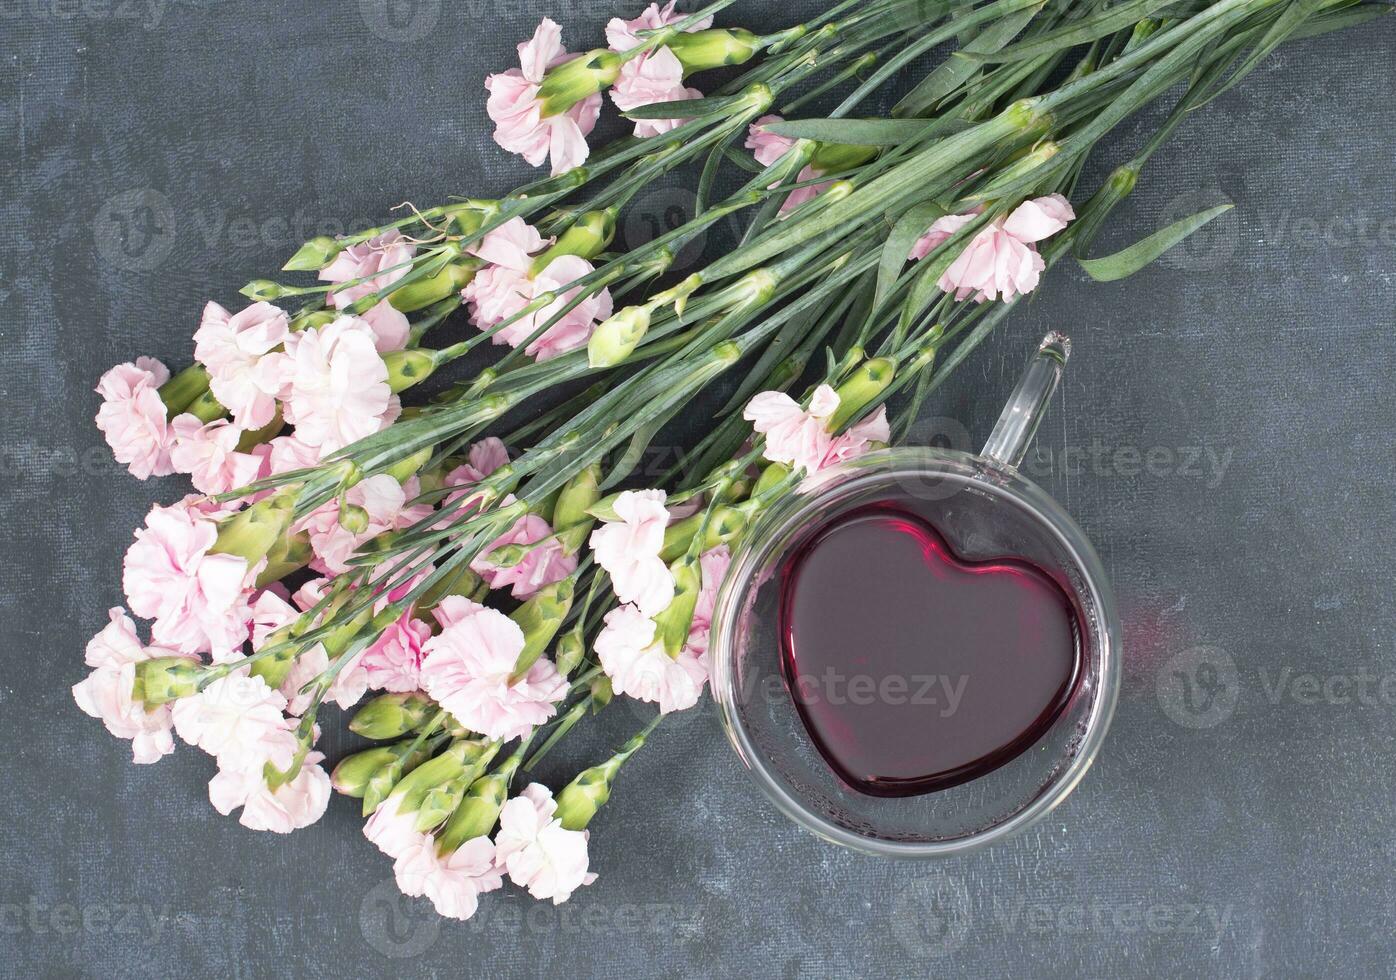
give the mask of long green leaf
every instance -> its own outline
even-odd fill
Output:
[[[1290,40],[1297,40],[1311,37],[1364,24],[1375,19],[1396,13],[1396,8],[1382,3],[1364,3],[1358,6],[1319,16],[1305,23],[1291,36]]]
[[[841,119],[813,119],[791,120],[763,124],[762,129],[777,135],[795,139],[807,139],[823,143],[831,143],[876,146],[900,146],[925,136],[930,129],[930,121],[919,119]]]
[[[1292,0],[1227,80],[1201,100],[1191,105],[1194,111],[1210,103],[1231,89],[1253,70],[1268,55],[1303,25],[1316,11],[1319,5],[1318,0]]]
[[[880,306],[907,262],[910,250],[920,236],[925,233],[934,221],[947,213],[946,209],[935,202],[925,202],[915,206],[902,215],[894,225],[883,247],[879,263],[874,305],[874,309]]]
[[[919,116],[936,106],[983,66],[970,55],[992,53],[1001,49],[1022,31],[1042,9],[1038,6],[1014,13],[993,24],[960,51],[953,53],[897,103],[893,110],[893,115],[912,117]]]
[[[647,120],[690,119],[722,111],[744,101],[747,96],[737,95],[652,103],[634,108],[623,113],[625,117],[634,120]]]
[[[1094,259],[1079,259],[1079,264],[1092,279],[1101,282],[1115,281],[1133,275],[1167,251],[1213,220],[1231,209],[1235,205],[1225,204],[1203,211],[1183,219],[1112,255]]]
[[[973,53],[965,52],[966,57],[982,62],[1008,62],[1046,55],[1093,41],[1128,28],[1159,10],[1175,4],[1178,0],[1131,0],[1129,2],[1105,9],[1074,23],[1046,33],[1034,40],[1012,45],[995,52]]]

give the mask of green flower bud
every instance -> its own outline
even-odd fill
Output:
[[[237,443],[237,452],[249,452],[256,447],[265,444],[278,435],[284,427],[284,421],[279,404],[271,421],[266,425],[256,430],[244,431]]]
[[[258,279],[251,281],[240,290],[241,294],[254,301],[272,301],[288,294],[286,287],[273,281],[265,279]]]
[[[738,303],[742,305],[759,305],[769,301],[779,283],[779,278],[771,269],[759,268],[747,273],[737,284]]]
[[[776,463],[770,463],[764,469],[758,479],[752,493],[752,498],[758,498],[784,481],[789,475],[791,471],[790,467],[784,464]]]
[[[634,351],[647,332],[651,322],[650,308],[646,306],[627,306],[598,325],[588,341],[588,363],[591,368],[607,368],[623,363]]]
[[[557,806],[555,816],[566,830],[583,830],[600,807],[608,802],[615,779],[624,763],[642,746],[654,723],[627,741],[618,752],[605,762],[582,771],[556,796]]]
[[[293,492],[279,491],[272,495],[223,520],[219,527],[217,539],[209,550],[213,553],[229,554],[241,557],[251,566],[265,558],[284,536],[293,516],[295,498]]]
[[[601,254],[614,238],[616,223],[616,212],[612,209],[588,211],[581,215],[567,228],[553,245],[535,257],[531,267],[531,274],[535,276],[544,271],[553,260],[561,256],[575,256],[589,260]]]
[[[438,853],[445,854],[453,851],[467,841],[487,835],[492,831],[508,795],[508,786],[512,770],[502,771],[480,777],[469,786],[458,805],[437,837]]]
[[[432,353],[421,349],[406,349],[388,352],[382,356],[388,371],[388,383],[392,393],[398,393],[416,384],[430,376],[436,368],[436,360]]]
[[[167,410],[168,418],[173,418],[187,409],[194,399],[208,390],[209,378],[207,371],[201,364],[195,362],[170,378],[159,390],[159,395]]]
[[[551,69],[545,75],[536,96],[540,104],[540,116],[546,118],[563,113],[579,102],[606,89],[617,80],[623,62],[619,55],[606,49],[595,49]]]
[[[704,516],[703,510],[666,526],[660,557],[667,563],[675,560],[686,553],[693,538],[702,525]]]
[[[149,708],[198,693],[198,685],[203,669],[197,659],[188,657],[161,657],[137,662],[132,695],[133,700],[143,703]]]
[[[598,711],[611,702],[614,696],[613,687],[609,677],[603,673],[598,675],[590,682],[589,690],[593,705],[593,712]]]
[[[654,296],[648,305],[648,309],[655,309],[672,303],[676,315],[682,316],[688,298],[702,286],[703,280],[701,273],[693,273],[678,284]]]
[[[366,509],[361,506],[344,501],[339,504],[337,520],[342,529],[352,534],[361,534],[368,529],[370,518]]]
[[[445,215],[454,233],[463,236],[472,236],[478,232],[486,220],[498,214],[499,204],[496,200],[480,199],[472,199],[444,206],[440,212]]]
[[[480,743],[464,740],[460,740],[453,743],[439,755],[427,760],[397,782],[388,796],[399,800],[398,809],[400,813],[415,813],[421,801],[429,791],[461,776],[469,760],[479,754]],[[371,796],[366,794],[365,799],[366,813],[372,811],[369,807]]]
[[[835,173],[852,169],[870,161],[879,153],[879,147],[862,145],[830,143],[820,143],[810,162],[810,166],[820,174]]]
[[[482,582],[480,576],[469,568],[468,564],[461,563],[454,572],[445,576],[434,583],[418,601],[418,609],[423,612],[428,611],[435,606],[445,597],[451,595],[469,596],[477,590]]]
[[[853,419],[861,415],[866,407],[887,388],[895,376],[897,364],[895,360],[883,357],[864,361],[836,390],[839,400],[837,408],[825,425],[830,432],[838,432]]]
[[[473,279],[482,264],[473,258],[449,263],[433,275],[422,278],[402,286],[389,294],[388,301],[395,309],[405,313],[418,311],[459,292]]]
[[[211,391],[206,390],[194,398],[195,399],[183,410],[193,415],[203,422],[207,423],[223,417],[228,414],[227,410],[213,395]]]
[[[432,787],[424,793],[418,806],[419,815],[415,827],[420,832],[425,833],[447,821],[458,808],[470,786],[478,780],[498,752],[498,742],[467,742],[457,743],[471,747],[464,753],[461,771],[450,780]]]
[[[335,790],[343,795],[362,799],[384,770],[393,770],[391,776],[394,783],[404,771],[410,771],[427,758],[427,748],[423,745],[410,752],[414,740],[405,740],[394,745],[378,746],[348,756],[336,766],[331,775],[331,781]]]
[[[267,563],[257,577],[256,584],[259,589],[279,580],[305,566],[311,560],[312,554],[308,533],[301,532],[293,535],[283,535],[267,554]]]
[[[595,521],[587,510],[599,500],[599,484],[604,472],[599,463],[593,463],[584,468],[565,484],[560,493],[553,509],[553,527],[566,531],[576,527],[583,528],[583,538],[590,530]]]
[[[282,268],[286,271],[309,271],[321,269],[343,250],[344,244],[332,237],[323,235],[312,238],[303,245]]]
[[[369,701],[357,710],[348,727],[353,733],[375,740],[385,740],[399,737],[424,726],[436,713],[438,708],[434,701],[418,692],[383,694]]]
[[[509,616],[524,631],[525,643],[517,658],[510,680],[515,681],[523,677],[538,659],[553,639],[571,608],[574,596],[574,581],[569,577],[545,587],[521,605]]]
[[[334,321],[340,314],[335,310],[318,310],[300,313],[290,321],[289,328],[295,332],[311,329],[318,329]]]
[[[259,655],[249,668],[249,673],[253,676],[261,677],[271,689],[276,690],[281,686],[293,665],[297,651],[293,624],[276,631],[270,635],[259,650]]]
[[[400,757],[392,746],[383,746],[369,749],[345,757],[334,769],[331,774],[332,787],[341,794],[355,798],[362,798],[368,790],[370,780],[379,770],[396,762]]]
[[[558,638],[555,649],[555,663],[560,674],[564,677],[569,677],[581,663],[585,655],[585,643],[580,626],[569,631]]]
[[[675,595],[669,605],[653,618],[657,626],[656,635],[671,658],[676,658],[687,641],[702,583],[699,563],[685,557],[671,564],[670,570],[675,582]]]
[[[974,195],[974,199],[986,199],[995,197],[1000,189],[1004,189],[1043,168],[1060,153],[1060,145],[1053,141],[1044,140],[1023,154],[1015,161],[1007,165]]]
[[[676,55],[683,66],[685,75],[721,66],[742,64],[751,59],[758,49],[758,39],[752,32],[735,27],[734,29],[713,29],[689,32],[681,32],[666,41],[665,45]]]
[[[569,555],[579,555],[589,537],[594,521],[588,520],[570,525],[555,533],[554,538],[561,546],[563,552]]]

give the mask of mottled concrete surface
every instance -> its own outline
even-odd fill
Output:
[[[1390,583],[1396,574],[1390,480],[1396,400],[1390,380],[1396,304],[1395,32],[1390,24],[1289,47],[1184,128],[1151,169],[1101,245],[1121,245],[1186,210],[1225,197],[1238,208],[1201,238],[1130,282],[1098,286],[1063,266],[927,410],[941,432],[976,443],[986,435],[1029,343],[1049,326],[1071,330],[1078,350],[1028,469],[1065,502],[1097,542],[1121,598],[1128,664],[1113,735],[1079,792],[1033,833],[974,856],[932,865],[890,863],[833,848],[795,830],[755,792],[706,707],[664,729],[632,764],[592,835],[599,881],[560,909],[502,891],[468,924],[444,923],[394,892],[388,863],[361,836],[354,806],[337,799],[322,823],[290,840],[246,831],[207,805],[208,758],[191,749],[146,768],[71,703],[85,642],[120,598],[119,559],[151,500],[183,493],[175,479],[141,485],[111,465],[92,420],[100,371],[140,352],[183,364],[201,303],[277,266],[305,233],[357,226],[401,201],[502,192],[525,174],[486,135],[481,84],[546,10],[565,24],[574,47],[597,33],[612,8],[589,0],[579,8],[433,1],[314,3],[19,0],[0,4],[0,307],[3,493],[0,515],[0,726],[0,972],[7,976],[698,975],[1390,976],[1396,956],[1396,847],[1392,842],[1396,692]],[[544,769],[552,778],[634,727],[640,715],[619,707]],[[787,3],[734,6],[729,20],[767,29],[795,16]],[[1141,132],[1133,123],[1112,136],[1093,174],[1125,159]]]

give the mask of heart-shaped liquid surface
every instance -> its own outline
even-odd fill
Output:
[[[909,796],[957,785],[1000,767],[1033,744],[1057,718],[1075,686],[1080,655],[1080,629],[1072,600],[1048,574],[1024,561],[1008,559],[972,563],[961,560],[927,521],[889,502],[858,509],[818,532],[787,566],[781,604],[784,676],[808,732],[828,764],[851,788],[875,796]]]

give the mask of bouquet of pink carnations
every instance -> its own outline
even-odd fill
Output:
[[[928,396],[1056,261],[1072,254],[1095,279],[1126,276],[1217,215],[1217,208],[1178,222],[1112,257],[1086,257],[1104,218],[1129,194],[1149,157],[1188,115],[1234,84],[1280,43],[1372,19],[1390,8],[1354,0],[849,0],[809,21],[767,36],[712,23],[731,0],[686,15],[658,5],[607,25],[607,47],[569,55],[551,19],[519,48],[520,65],[485,80],[497,144],[552,173],[499,198],[461,197],[350,236],[309,240],[283,267],[305,281],[254,280],[236,313],[210,301],[194,335],[193,363],[175,373],[149,357],[116,366],[100,379],[98,427],[136,478],[187,474],[195,492],[172,506],[154,506],[125,557],[123,581],[130,613],[149,621],[149,642],[121,607],[86,649],[91,674],[73,689],[77,703],[151,764],[174,749],[174,734],[215,758],[211,803],[252,829],[288,832],[319,820],[333,790],[362,800],[366,835],[393,860],[401,888],[462,919],[505,880],[558,903],[591,880],[586,835],[625,763],[665,714],[693,707],[704,691],[714,598],[733,550],[765,508],[821,471],[902,436]],[[656,717],[615,752],[555,791],[521,776],[560,739],[621,696],[654,704]],[[695,214],[649,241],[616,248],[613,232],[638,192],[677,168],[692,166]],[[723,376],[733,391],[694,450],[650,486],[636,485],[635,469],[659,431]],[[1121,122],[1165,94],[1176,100],[1135,157],[1090,194],[1079,187],[1091,150]],[[348,728],[377,743],[325,769],[316,745],[326,701],[353,712]],[[675,255],[719,221],[741,223],[738,245],[683,279],[668,274]],[[413,389],[489,341],[501,356],[422,400]],[[587,141],[608,95],[635,133],[594,150]],[[866,114],[892,82],[912,81],[890,112]],[[910,78],[922,55],[959,45],[920,77]],[[464,340],[435,342],[461,318],[470,323]]]

